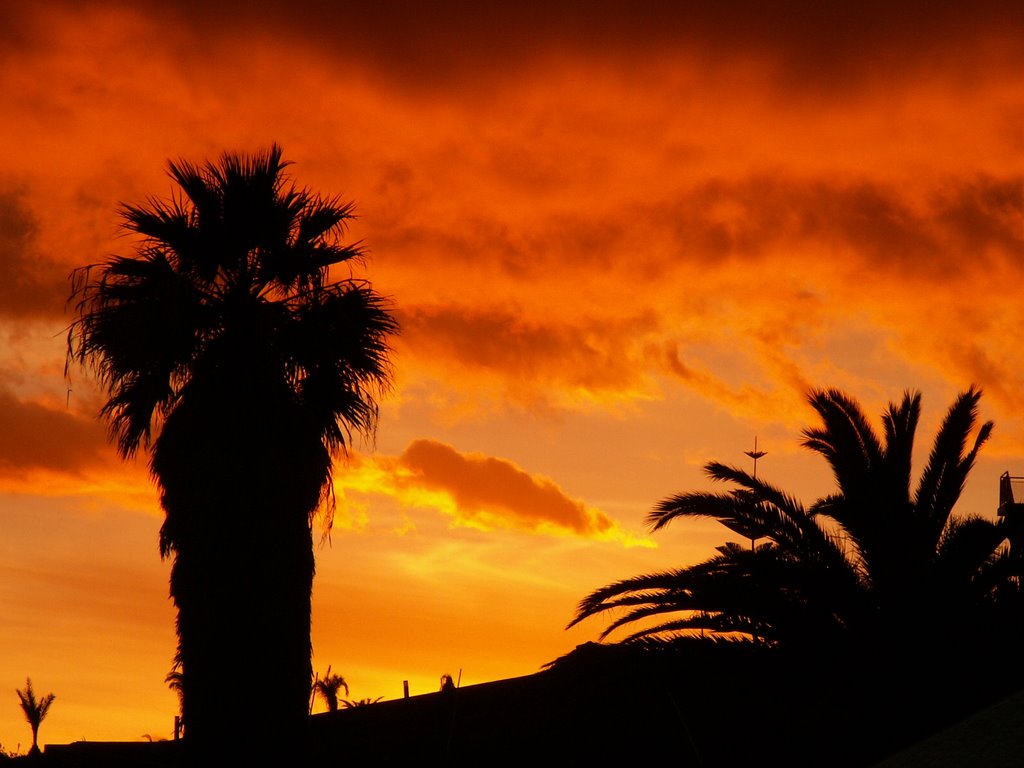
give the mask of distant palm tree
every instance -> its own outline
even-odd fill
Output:
[[[389,339],[398,330],[387,301],[348,271],[364,252],[359,245],[341,242],[353,205],[294,187],[279,146],[253,155],[224,154],[218,163],[170,162],[168,172],[180,191],[169,199],[122,207],[125,230],[140,237],[135,254],[74,271],[71,298],[78,315],[68,333],[68,360],[91,366],[109,394],[102,412],[123,457],[148,447],[165,517],[160,534],[160,553],[173,559],[170,591],[177,607],[178,656],[187,742],[200,749],[227,745],[253,728],[253,710],[225,706],[224,677],[228,669],[261,670],[234,678],[231,697],[259,704],[259,731],[263,746],[298,742],[306,722],[312,677],[310,634],[311,589],[314,570],[312,528],[315,511],[325,508],[329,526],[332,498],[332,458],[346,450],[353,432],[372,436],[377,418],[376,396],[387,390],[390,378]]]
[[[911,453],[920,411],[920,394],[908,393],[883,414],[884,436],[877,436],[857,403],[836,389],[811,392],[810,403],[822,420],[822,426],[805,430],[803,444],[829,461],[837,490],[807,508],[778,488],[742,470],[712,461],[705,469],[713,480],[731,483],[734,489],[723,493],[691,492],[664,499],[647,518],[654,531],[681,517],[711,517],[747,539],[767,539],[753,548],[735,543],[722,544],[714,557],[692,566],[630,578],[599,589],[582,600],[570,626],[599,613],[622,611],[602,634],[602,639],[625,625],[637,627],[625,640],[710,632],[711,637],[729,633],[766,642],[791,644],[862,636],[902,636],[955,631],[955,622],[977,629],[993,617],[996,599],[1008,580],[1020,580],[1019,564],[1010,561],[1004,526],[976,515],[960,517],[951,514],[979,451],[993,430],[991,421],[977,427],[977,405],[982,392],[972,388],[958,396],[945,417],[915,488],[911,491]]]
[[[324,677],[317,680],[314,684],[314,692],[320,695],[324,700],[330,713],[338,710],[339,701],[338,694],[341,689],[344,688],[345,696],[349,696],[349,689],[347,684],[343,677],[337,674],[332,674],[329,667]]]
[[[25,690],[16,690],[20,701],[20,705],[32,732],[32,745],[29,754],[39,754],[38,741],[38,731],[41,723],[46,717],[55,697],[52,693],[46,694],[37,700],[33,689],[31,680],[27,677]]]

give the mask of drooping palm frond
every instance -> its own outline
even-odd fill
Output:
[[[101,413],[108,423],[122,455],[131,456],[139,447],[150,443],[154,416],[163,416],[173,406],[179,386],[196,352],[197,332],[208,322],[208,313],[203,311],[203,296],[159,254],[147,251],[138,258],[114,258],[101,267],[88,267],[77,270],[72,275],[73,297],[78,318],[68,330],[68,360],[91,366],[110,396]]]
[[[777,487],[742,470],[712,461],[706,467],[706,472],[713,480],[730,482],[738,487],[733,491],[717,494],[702,492],[680,494],[662,500],[647,517],[652,530],[657,530],[679,517],[706,517],[716,519],[729,529],[751,539],[766,538],[786,552],[815,560],[854,583],[857,579],[854,565],[847,560],[846,552],[840,541],[820,523],[815,510],[806,511],[800,502]]]
[[[640,576],[614,583],[595,591],[583,599],[570,626],[598,613],[615,612],[620,614],[601,633],[602,641],[623,626],[639,624],[668,613],[672,618],[660,624],[648,624],[627,637],[633,639],[689,630],[745,634],[772,641],[795,640],[803,635],[833,634],[859,610],[856,591],[849,582],[849,573],[799,560],[778,546],[766,545],[753,550],[731,543],[720,546],[716,556],[690,567]],[[847,603],[838,608],[820,598],[822,592],[834,593],[838,605],[845,595]]]

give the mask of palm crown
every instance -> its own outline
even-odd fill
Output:
[[[709,560],[689,567],[627,579],[597,590],[582,600],[571,625],[601,612],[620,611],[601,638],[626,625],[638,627],[627,639],[664,638],[691,632],[733,633],[774,642],[795,643],[882,632],[921,631],[938,621],[937,614],[961,611],[978,618],[1010,571],[1003,527],[979,516],[954,517],[952,513],[979,451],[992,432],[991,421],[977,427],[977,406],[981,392],[972,388],[958,396],[944,419],[917,485],[911,492],[911,451],[920,414],[920,395],[910,392],[883,414],[884,436],[878,437],[857,403],[836,389],[811,392],[810,402],[823,424],[804,431],[803,444],[828,460],[838,490],[807,508],[777,487],[738,468],[712,462],[705,467],[712,480],[732,483],[730,492],[687,492],[662,500],[647,518],[654,531],[681,517],[713,518],[743,537],[768,541],[749,547],[727,542]]]
[[[295,188],[286,177],[280,147],[250,157],[226,154],[219,165],[208,163],[201,167],[182,161],[169,163],[169,173],[183,193],[168,200],[150,199],[144,206],[124,205],[122,211],[125,229],[144,238],[138,254],[131,257],[116,257],[101,266],[98,278],[93,265],[75,271],[72,291],[79,317],[69,330],[70,357],[93,365],[110,396],[103,410],[122,453],[128,456],[150,441],[154,419],[166,417],[196,377],[245,362],[247,368],[260,362],[273,365],[322,429],[322,437],[332,450],[344,446],[347,430],[370,431],[377,415],[370,394],[389,377],[387,337],[398,329],[383,300],[361,280],[327,283],[330,267],[362,256],[361,246],[341,244],[339,238],[353,214],[352,205]]]

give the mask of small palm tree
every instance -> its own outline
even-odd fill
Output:
[[[38,731],[41,723],[45,718],[55,697],[51,692],[37,700],[33,688],[31,679],[27,677],[25,690],[16,690],[20,700],[20,705],[32,732],[32,745],[29,754],[39,754],[38,741]]]
[[[344,687],[345,696],[349,696],[349,688],[344,678],[340,675],[331,673],[329,666],[328,670],[323,678],[317,680],[314,684],[314,693],[319,694],[324,700],[328,708],[328,712],[337,712],[339,705],[339,700],[338,693]]]

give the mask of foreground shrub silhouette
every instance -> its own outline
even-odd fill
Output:
[[[101,412],[123,457],[148,448],[165,518],[160,534],[160,553],[172,559],[170,591],[176,605],[181,696],[187,743],[201,751],[240,746],[258,725],[260,755],[272,757],[299,738],[306,723],[311,682],[310,604],[313,573],[312,530],[314,514],[326,501],[329,526],[332,457],[346,449],[353,433],[372,434],[378,417],[375,400],[389,385],[389,339],[398,329],[387,302],[365,281],[350,277],[331,283],[331,266],[349,267],[363,255],[360,246],[341,242],[353,206],[294,186],[279,148],[250,155],[224,154],[217,163],[171,162],[168,170],[179,191],[169,199],[122,206],[123,227],[137,237],[135,254],[75,270],[70,300],[78,314],[68,334],[68,360],[92,367],[109,396]],[[228,669],[261,670],[259,675],[239,675],[230,698],[251,703],[251,708],[229,705],[222,684]]]
[[[789,646],[836,643],[919,643],[922,638],[944,638],[947,643],[997,630],[1010,601],[1015,614],[1020,580],[1019,558],[1007,547],[1005,526],[977,515],[953,516],[953,511],[979,451],[991,434],[992,422],[977,425],[980,390],[972,388],[959,395],[946,414],[916,485],[911,491],[911,455],[920,413],[920,393],[907,393],[882,415],[883,434],[877,435],[857,402],[838,390],[816,390],[808,397],[822,424],[803,431],[803,445],[827,459],[836,483],[836,491],[806,507],[777,487],[738,468],[712,462],[705,467],[711,479],[733,485],[727,492],[687,492],[662,500],[647,518],[654,531],[685,517],[713,518],[754,544],[725,543],[711,559],[688,567],[630,578],[596,590],[581,601],[571,626],[591,616],[621,611],[602,634],[602,640],[622,627],[633,627],[625,642],[646,638],[669,640],[681,634],[729,635]]]

